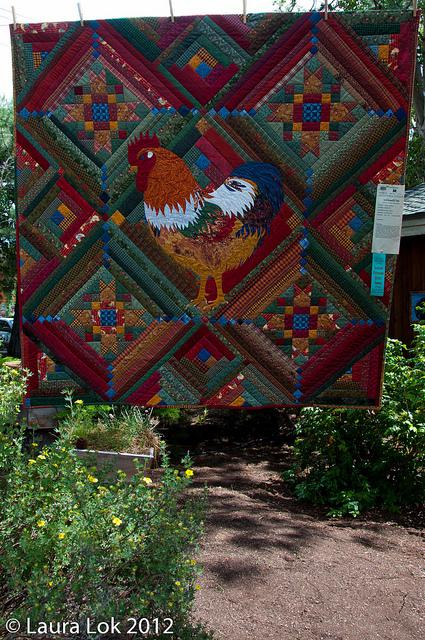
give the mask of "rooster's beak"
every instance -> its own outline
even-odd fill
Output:
[[[133,173],[137,172],[138,168],[136,165],[131,165],[130,168],[130,172]]]

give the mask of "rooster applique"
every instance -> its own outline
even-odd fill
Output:
[[[199,276],[199,291],[192,304],[201,309],[214,307],[226,301],[222,285],[223,273],[244,263],[253,253],[269,231],[271,222],[283,203],[282,179],[279,170],[272,163],[248,162],[236,167],[216,190],[208,190],[201,188],[184,161],[171,151],[162,147],[156,135],[143,134],[128,144],[128,160],[132,171],[136,172],[135,181],[136,190],[143,193],[145,217],[158,244],[178,262]],[[206,285],[210,276],[216,281],[216,298],[211,301],[206,300]]]

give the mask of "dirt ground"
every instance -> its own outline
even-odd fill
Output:
[[[197,486],[207,483],[209,487],[209,515],[200,560],[205,568],[200,590],[197,595],[195,617],[214,630],[218,639],[239,640],[425,640],[425,532],[418,527],[405,527],[378,517],[373,521],[330,521],[318,511],[305,509],[288,494],[279,478],[281,451],[272,451],[266,447],[263,451],[229,449],[196,456]]]

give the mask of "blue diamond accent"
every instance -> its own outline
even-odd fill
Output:
[[[311,317],[307,314],[294,314],[293,319],[293,328],[299,330],[305,330],[309,328],[309,317]]]
[[[117,317],[117,313],[115,309],[101,309],[100,312],[100,318],[101,326],[116,326]]]
[[[356,216],[349,222],[349,227],[355,231],[358,231],[362,225],[363,224],[360,218]]]
[[[109,105],[106,103],[92,103],[92,116],[94,121],[109,121],[110,117],[109,110]]]
[[[303,106],[303,122],[320,122],[321,118],[322,106],[320,103],[304,103]]]
[[[198,357],[202,362],[206,362],[209,359],[211,355],[208,351],[207,349],[203,348],[199,351],[198,356]]]
[[[55,224],[59,226],[62,221],[63,221],[65,217],[64,216],[60,211],[56,210],[51,217],[51,219]]]
[[[201,62],[196,69],[196,72],[203,78],[205,78],[211,73],[212,69],[207,63],[203,62]]]
[[[199,158],[197,159],[195,164],[197,165],[199,169],[204,170],[210,165],[210,161],[205,155],[201,154]]]

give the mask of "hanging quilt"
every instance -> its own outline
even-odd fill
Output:
[[[402,183],[418,20],[408,11],[322,14],[269,13],[248,16],[246,24],[236,15],[121,19],[17,26],[12,32],[16,112],[18,237],[20,256],[19,276],[23,363],[31,372],[26,405],[59,405],[67,388],[87,402],[112,402],[151,406],[261,407],[298,405],[377,406],[380,400],[384,350],[395,259],[388,257],[384,296],[371,296],[371,240],[377,183]]]

